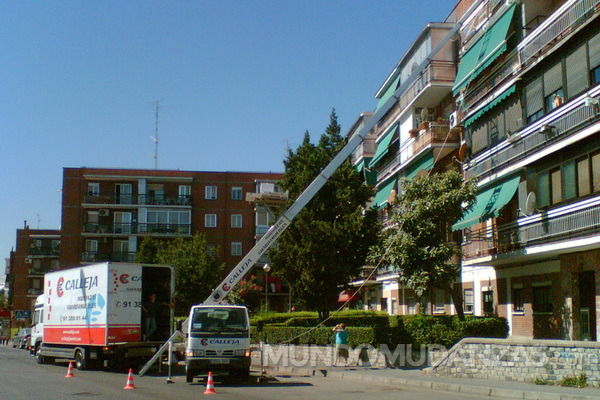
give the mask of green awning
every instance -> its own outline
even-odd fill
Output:
[[[512,199],[516,192],[519,184],[520,176],[516,176],[482,192],[477,195],[474,207],[459,221],[453,225],[452,230],[457,230],[466,228],[478,223],[499,215],[499,211]]]
[[[355,167],[358,172],[361,174],[365,166],[365,161],[363,158]]]
[[[428,171],[432,169],[434,165],[434,156],[432,152],[421,158],[408,167],[406,169],[406,173],[405,177],[409,179],[413,179],[419,171],[424,170]]]
[[[468,118],[464,121],[464,127],[466,128],[490,110],[497,106],[500,103],[507,98],[516,91],[516,84],[514,84],[498,96],[491,102],[476,113],[472,116]]]
[[[457,95],[461,88],[467,85],[470,81],[474,79],[499,56],[506,51],[507,47],[506,41],[509,30],[517,5],[513,4],[497,22],[489,28],[485,33],[462,57],[456,77],[453,89],[454,95]]]
[[[375,154],[372,159],[369,163],[369,168],[375,165],[388,153],[389,146],[393,139],[397,130],[398,130],[398,125],[389,130],[384,134],[382,139],[377,143],[377,149]]]
[[[400,74],[398,72],[398,76],[393,80],[384,93],[379,99],[376,111],[378,110],[390,99],[397,89],[400,78]]]
[[[397,181],[395,178],[390,180],[382,186],[379,189],[374,199],[373,206],[376,207],[383,207],[388,204],[389,199],[393,189],[394,189]]]

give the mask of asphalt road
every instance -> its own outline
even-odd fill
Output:
[[[103,371],[74,371],[75,378],[65,378],[68,364],[40,365],[26,351],[0,345],[0,400],[33,400],[95,399],[118,400],[124,399],[143,400],[176,400],[200,398],[206,389],[206,382],[198,380],[191,384],[186,384],[183,374],[172,374],[173,384],[167,384],[167,377],[155,370],[142,377],[134,375],[135,390],[124,390],[127,380],[127,374]],[[215,378],[215,390],[222,399],[267,399],[280,400],[284,398],[318,399],[329,400],[333,398],[372,400],[396,398],[406,400],[440,399],[451,400],[462,400],[479,399],[479,396],[469,396],[465,394],[414,389],[406,389],[395,386],[313,376],[273,376],[265,382],[259,382],[255,373],[249,384],[244,384],[219,378]]]

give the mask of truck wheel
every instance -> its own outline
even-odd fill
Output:
[[[37,345],[36,346],[34,352],[36,358],[36,362],[39,364],[43,364],[47,363],[46,357],[45,357],[40,354],[41,350],[41,346],[39,344]]]
[[[193,371],[186,369],[186,383],[192,383],[193,381],[194,375]]]
[[[250,370],[249,368],[247,369],[243,369],[236,372],[235,376],[241,381],[245,383],[248,382],[248,381],[250,377]]]
[[[84,351],[80,349],[77,349],[75,353],[75,367],[79,370],[85,370],[87,366],[86,365],[86,361]]]

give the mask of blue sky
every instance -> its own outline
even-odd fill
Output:
[[[443,21],[455,5],[456,0],[336,1],[310,0],[230,1],[140,1],[24,1],[0,0],[0,45],[2,80],[0,84],[0,180],[2,189],[0,204],[0,256],[5,259],[14,245],[16,231],[26,219],[31,228],[60,228],[62,167],[154,168],[154,145],[150,137],[155,134],[154,103],[160,100],[158,169],[221,171],[283,171],[282,162],[287,145],[296,148],[307,129],[315,142],[328,124],[331,110],[335,107],[344,133],[361,112],[376,108],[375,92],[427,23]]]

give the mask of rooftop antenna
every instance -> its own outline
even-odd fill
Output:
[[[40,214],[39,213],[35,214],[37,215],[37,228],[39,231],[40,227],[40,222],[42,221],[40,217]]]
[[[155,145],[155,149],[154,153],[149,154],[155,161],[155,168],[157,171],[158,167],[158,146],[159,142],[158,138],[159,128],[158,130],[159,124],[159,119],[160,101],[157,101],[152,104],[155,106],[155,132],[154,136],[150,136],[151,140],[153,141]]]

